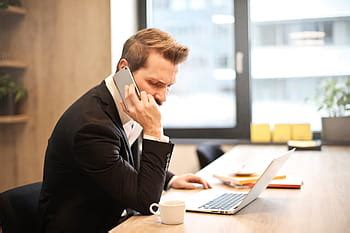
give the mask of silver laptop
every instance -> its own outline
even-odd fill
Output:
[[[272,160],[259,179],[249,192],[237,192],[211,189],[202,191],[191,196],[186,202],[186,211],[200,212],[232,215],[236,213],[245,207],[257,198],[264,189],[265,189],[281,167],[290,156],[290,154],[296,149],[292,149],[284,154]]]

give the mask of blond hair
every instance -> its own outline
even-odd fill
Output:
[[[154,28],[148,28],[139,31],[134,35],[129,38],[124,44],[121,59],[123,58],[127,60],[131,71],[134,72],[143,67],[145,67],[149,53],[152,51],[159,53],[164,58],[169,61],[173,64],[176,65],[182,62],[187,58],[189,50],[186,46],[182,45],[177,42],[167,33],[158,29]]]

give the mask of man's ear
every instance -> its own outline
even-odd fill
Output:
[[[118,63],[117,68],[117,70],[119,70],[125,67],[126,66],[128,66],[128,62],[125,58],[121,58]]]

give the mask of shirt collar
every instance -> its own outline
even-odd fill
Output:
[[[127,123],[131,120],[132,120],[123,110],[119,108],[118,104],[121,100],[122,101],[121,97],[117,89],[113,80],[113,78],[114,74],[110,74],[105,80],[106,86],[112,96],[117,109],[122,123],[123,125]]]

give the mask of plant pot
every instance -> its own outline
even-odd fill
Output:
[[[345,116],[347,117],[332,117],[322,118],[322,139],[323,143],[328,144],[346,144],[350,145],[350,116]]]
[[[14,115],[16,111],[15,110],[15,103],[14,94],[13,96],[12,94],[0,99],[0,115]]]

